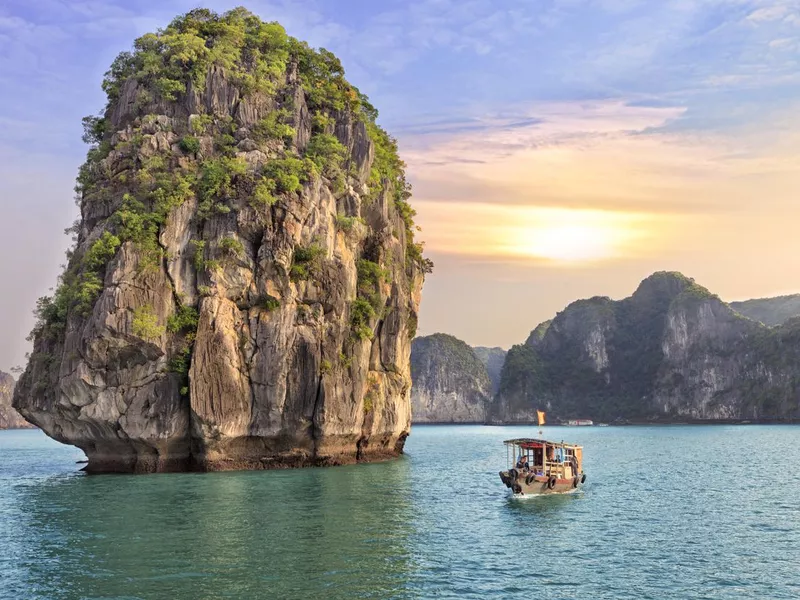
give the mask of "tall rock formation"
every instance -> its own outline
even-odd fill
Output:
[[[12,406],[12,398],[15,387],[15,381],[11,375],[0,371],[0,430],[5,429],[32,428],[32,425],[25,420]]]
[[[487,406],[491,399],[491,383],[484,365],[466,343],[452,336],[441,333],[415,339],[412,344],[411,360],[412,388],[412,415],[415,423],[481,423],[485,421]]]
[[[535,329],[525,344],[512,347],[505,362],[500,389],[489,420],[496,422],[533,422],[536,408],[546,410],[551,419],[588,418],[599,420],[780,420],[800,418],[800,318],[773,329],[740,315],[717,297],[681,274],[660,272],[644,280],[632,296],[621,301],[600,297],[574,302],[552,320]]]
[[[491,383],[492,395],[496,394],[499,389],[503,365],[506,357],[507,351],[499,347],[472,347],[474,353],[485,366]]]
[[[102,116],[85,119],[85,139],[93,145],[78,178],[81,218],[73,230],[78,240],[54,297],[39,300],[33,354],[15,392],[15,407],[50,436],[85,450],[90,471],[144,472],[339,464],[401,453],[410,425],[410,344],[415,332],[423,277],[431,266],[415,242],[410,195],[394,140],[374,123],[378,112],[344,78],[341,63],[327,50],[316,51],[290,37],[278,23],[266,23],[241,8],[219,16],[200,8],[174,20],[165,30],[143,36],[114,61],[103,83],[109,102]]]
[[[795,294],[769,298],[764,298],[728,303],[732,308],[739,313],[753,320],[758,321],[768,326],[774,326],[781,325],[791,318],[800,316],[800,294]]]

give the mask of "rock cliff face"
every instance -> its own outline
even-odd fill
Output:
[[[499,347],[472,347],[474,353],[485,366],[491,383],[492,395],[496,394],[499,389],[502,369],[506,357],[507,351]]]
[[[165,30],[143,36],[114,62],[103,84],[110,100],[102,116],[85,119],[86,139],[94,144],[78,178],[81,218],[73,230],[78,240],[54,297],[39,300],[34,352],[13,398],[17,409],[54,439],[80,447],[87,454],[89,471],[144,472],[339,464],[401,453],[410,425],[410,344],[415,332],[423,276],[432,267],[413,240],[413,212],[395,141],[374,123],[378,112],[345,79],[338,59],[288,37],[282,28],[238,9],[220,16],[201,8],[177,19]]]
[[[730,307],[739,313],[751,319],[769,326],[781,325],[791,318],[800,316],[800,294],[796,294],[769,298],[754,299],[738,302],[729,302]]]
[[[485,421],[487,406],[492,397],[491,384],[485,366],[466,343],[450,335],[436,334],[430,336],[417,338],[412,342],[411,364],[412,382],[412,413],[414,422],[425,423],[481,423]]]
[[[15,386],[15,382],[12,376],[0,371],[0,429],[32,428],[32,425],[25,420],[12,406],[12,398]]]
[[[781,327],[771,328],[742,316],[692,280],[676,273],[657,273],[643,281],[632,297],[617,302],[601,297],[575,302],[559,313],[553,321],[538,327],[524,344],[513,347],[505,362],[500,389],[489,420],[496,422],[526,422],[535,420],[535,409],[547,410],[550,419],[587,418],[598,420],[779,420],[800,418],[800,319],[790,320]]]

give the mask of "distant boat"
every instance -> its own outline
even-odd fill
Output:
[[[507,470],[499,473],[501,481],[516,495],[560,494],[574,491],[585,482],[586,476],[582,469],[582,446],[537,439],[524,438],[504,441],[507,448]]]
[[[569,420],[565,423],[567,426],[589,426],[593,425],[593,421],[586,419],[575,419]]]
[[[607,427],[610,426],[606,423],[597,423],[596,426],[599,427]]]

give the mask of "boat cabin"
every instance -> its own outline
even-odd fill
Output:
[[[575,478],[583,472],[582,455],[583,446],[529,438],[505,440],[507,451],[507,468],[538,476],[547,477],[554,476],[559,480]]]

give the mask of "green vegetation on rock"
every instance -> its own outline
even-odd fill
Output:
[[[371,322],[374,317],[380,314],[383,308],[382,284],[389,282],[390,272],[377,263],[362,258],[357,264],[358,282],[358,296],[351,306],[351,327],[355,338],[361,340],[373,338]]]
[[[308,246],[297,246],[295,249],[292,266],[290,272],[290,276],[293,281],[299,281],[306,280],[316,275],[319,269],[321,259],[325,253],[325,249],[319,243],[313,243]]]
[[[255,125],[253,133],[254,140],[261,141],[273,139],[281,140],[285,143],[290,143],[296,134],[296,129],[286,122],[290,117],[290,112],[286,109],[280,109],[274,111]]]
[[[295,63],[312,112],[315,132],[302,156],[291,150],[266,164],[261,175],[248,173],[245,163],[233,155],[233,121],[204,114],[191,116],[187,133],[177,143],[185,154],[196,156],[201,148],[200,136],[216,131],[215,146],[221,154],[177,170],[171,156],[158,154],[143,160],[135,155],[151,136],[139,130],[116,146],[130,154],[130,169],[116,177],[128,189],[112,220],[116,224],[115,239],[134,242],[140,253],[140,268],[156,269],[164,256],[157,238],[171,211],[195,194],[198,200],[198,215],[202,218],[230,212],[230,200],[249,185],[254,209],[269,210],[282,195],[300,192],[305,184],[321,174],[335,180],[337,189],[343,187],[345,147],[327,130],[335,123],[331,113],[348,109],[364,121],[376,151],[369,182],[373,195],[388,189],[406,226],[408,260],[428,274],[433,264],[422,255],[422,246],[414,242],[414,211],[408,203],[410,188],[404,173],[405,165],[398,155],[396,141],[375,123],[378,114],[367,98],[345,80],[341,62],[325,49],[317,51],[287,35],[278,23],[266,23],[240,7],[221,15],[199,8],[173,20],[166,29],[145,35],[135,41],[133,51],[120,54],[106,74],[103,84],[110,111],[128,80],[139,83],[137,102],[141,110],[158,99],[174,101],[192,89],[201,89],[211,68],[223,69],[243,95],[275,94],[290,63]],[[92,146],[79,175],[77,189],[84,201],[107,199],[107,185],[96,185],[106,177],[102,163],[110,151],[108,116],[84,117],[84,140]],[[56,293],[60,308],[39,314],[59,314],[62,321],[70,308],[79,303],[82,314],[89,310],[101,288],[95,273],[82,274],[82,264],[71,264],[72,272],[61,277],[64,288]],[[278,139],[288,144],[296,133],[288,107],[279,107],[258,122],[253,130],[255,139]],[[293,272],[293,278],[307,278],[302,258]],[[147,114],[142,122],[153,123]]]
[[[373,261],[363,259],[358,261],[357,265],[358,281],[358,290],[359,296],[367,300],[377,312],[381,307],[381,284],[389,282],[390,272]]]
[[[267,295],[263,301],[263,307],[266,311],[271,312],[280,308],[280,300],[269,295]]]
[[[196,331],[198,325],[199,317],[197,309],[190,306],[185,306],[181,305],[178,309],[177,313],[168,318],[167,329],[170,333],[184,333]]]
[[[199,322],[199,313],[195,308],[180,304],[176,313],[168,318],[166,329],[169,333],[182,336],[177,349],[169,362],[169,371],[180,376],[181,380],[181,395],[188,396],[189,382],[188,376],[191,364],[191,360]]]
[[[316,166],[319,172],[329,176],[335,175],[345,157],[346,151],[345,147],[341,144],[335,136],[327,134],[315,134],[311,139],[306,150],[306,157],[312,161]]]
[[[264,170],[264,177],[273,183],[268,184],[270,191],[285,194],[297,193],[303,189],[303,185],[312,179],[317,173],[315,164],[310,158],[302,159],[292,156],[287,156],[280,159],[274,159],[267,164]]]
[[[200,143],[199,139],[195,136],[191,135],[187,135],[182,138],[179,144],[181,151],[191,154],[197,154],[200,150]]]
[[[337,215],[335,222],[340,229],[346,233],[350,233],[354,231],[357,224],[365,225],[365,221],[360,217],[350,217],[342,215]]]
[[[245,176],[247,169],[246,163],[242,159],[223,156],[218,158],[204,160],[199,167],[199,175],[196,188],[198,199],[198,214],[202,217],[210,216],[212,212],[225,213],[230,210],[225,201],[234,194],[234,183],[237,178]]]
[[[36,324],[31,334],[30,340],[49,327],[49,335],[59,335],[63,332],[70,309],[80,316],[87,315],[103,288],[102,276],[108,263],[116,254],[121,244],[120,239],[106,230],[101,237],[91,245],[82,261],[83,269],[80,262],[73,262],[62,275],[57,290],[53,296],[39,298],[34,314],[36,318]]]
[[[132,332],[143,339],[150,341],[156,340],[164,334],[166,330],[164,326],[159,324],[158,317],[155,313],[153,307],[149,305],[142,305],[134,310],[132,324]]]
[[[227,70],[245,92],[261,91],[271,94],[278,78],[285,69],[292,41],[278,23],[263,23],[258,17],[241,8],[237,8],[220,17],[208,9],[197,9],[175,19],[167,28],[156,33],[149,33],[137,39],[134,44],[134,51],[120,54],[106,74],[103,85],[110,102],[117,100],[125,81],[132,78],[144,83],[167,100],[173,100],[187,91],[187,85],[203,88],[209,68],[218,67]],[[255,66],[252,70],[245,67],[251,60]]]
[[[224,255],[229,258],[242,258],[245,252],[243,244],[237,239],[233,237],[224,237],[220,242],[220,248]]]
[[[370,323],[376,313],[374,308],[370,302],[362,298],[358,298],[351,304],[351,325],[354,337],[360,340],[372,339],[373,333]]]

